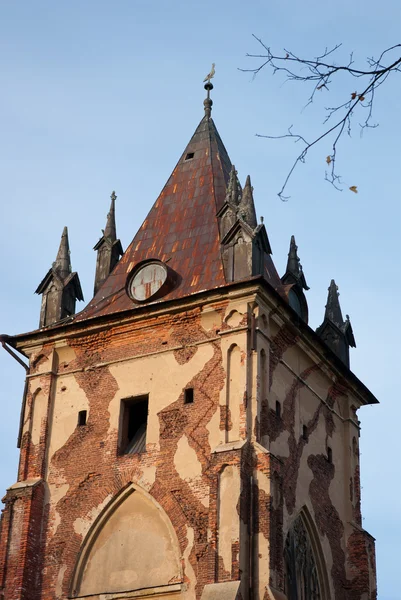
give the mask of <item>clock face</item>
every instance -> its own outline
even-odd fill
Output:
[[[162,263],[156,262],[150,262],[140,267],[134,274],[129,284],[129,292],[131,297],[135,300],[141,302],[148,300],[156,294],[167,280],[167,268]]]

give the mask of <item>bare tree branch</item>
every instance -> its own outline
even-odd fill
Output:
[[[344,133],[351,135],[354,112],[360,109],[368,111],[363,121],[358,123],[361,129],[361,136],[365,128],[374,128],[379,125],[372,122],[375,93],[391,74],[401,71],[401,43],[383,50],[378,59],[367,57],[365,68],[355,68],[354,57],[352,52],[347,63],[338,65],[332,61],[332,56],[342,45],[338,44],[314,58],[304,59],[285,48],[282,56],[274,54],[262,40],[254,35],[253,36],[266,52],[259,54],[246,54],[250,58],[263,60],[256,68],[239,70],[252,73],[254,79],[263,69],[270,68],[273,74],[281,71],[285,76],[285,82],[292,81],[311,84],[311,93],[304,109],[313,103],[316,92],[324,90],[329,91],[334,79],[342,73],[357,80],[360,91],[351,91],[341,104],[325,108],[326,114],[322,123],[327,126],[316,138],[309,142],[302,136],[292,132],[292,124],[285,135],[276,136],[256,134],[260,137],[271,139],[292,138],[295,143],[301,142],[303,146],[288,173],[278,195],[283,201],[290,197],[283,194],[297,165],[305,162],[308,151],[325,138],[331,138],[332,150],[325,160],[330,170],[325,172],[325,179],[337,189],[342,190],[341,178],[336,172],[337,146]],[[352,191],[356,192],[356,186],[349,186]],[[330,120],[339,117],[331,126]]]

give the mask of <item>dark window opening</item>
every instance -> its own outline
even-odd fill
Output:
[[[192,153],[187,153],[186,158],[185,156],[185,161],[193,159],[194,155],[194,152],[190,152]]]
[[[307,441],[308,439],[308,433],[307,426],[305,425],[303,425],[303,431],[302,435],[303,439]]]
[[[148,396],[140,396],[122,400],[121,406],[122,414],[121,425],[120,448],[121,452],[125,454],[134,454],[141,453],[146,451],[146,437],[148,410]]]
[[[284,558],[285,580],[284,587],[287,600],[321,600],[322,597],[317,564],[315,558],[314,552],[309,535],[303,522],[303,518],[299,516],[292,526],[287,536],[284,551]]]
[[[84,426],[86,425],[87,417],[87,411],[85,410],[83,410],[78,412],[78,426]]]
[[[329,463],[332,463],[332,450],[329,446],[327,449],[327,458]]]
[[[279,419],[281,416],[281,405],[279,401],[276,401],[276,415]]]
[[[193,388],[186,388],[184,392],[184,403],[186,404],[193,403],[194,401],[194,392]]]

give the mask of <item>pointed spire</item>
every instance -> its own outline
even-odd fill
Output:
[[[116,233],[115,210],[115,201],[117,197],[114,190],[110,196],[111,202],[109,213],[107,215],[107,220],[106,227],[104,231],[104,236],[108,238],[113,242],[116,241],[117,236]]]
[[[296,244],[294,235],[292,235],[291,238],[286,271],[284,276],[282,278],[282,282],[286,284],[289,283],[293,283],[298,284],[300,288],[305,290],[309,290],[303,271],[297,251],[298,251],[298,247]]]
[[[328,297],[325,309],[325,314],[323,323],[316,330],[318,334],[341,360],[349,367],[349,347],[356,347],[355,339],[349,317],[350,316],[346,315],[346,321],[344,322],[339,301],[339,296],[338,287],[332,278],[328,291]]]
[[[110,196],[111,200],[110,209],[107,218],[106,226],[102,236],[93,249],[97,252],[97,258],[94,288],[94,296],[109,275],[123,254],[123,250],[119,239],[117,239],[115,213],[115,202],[117,197],[114,190]]]
[[[287,267],[287,271],[291,272],[297,279],[300,275],[300,260],[297,253],[298,248],[296,244],[294,235],[291,235],[290,248],[288,255]]]
[[[42,302],[40,320],[39,326],[42,327],[51,325],[75,313],[75,308],[76,300],[84,300],[78,274],[72,271],[71,266],[68,236],[68,228],[64,227],[59,248],[56,259],[46,275],[39,285],[35,292],[42,295]]]
[[[337,327],[342,328],[344,324],[344,322],[339,301],[339,296],[338,287],[335,283],[333,278],[328,289],[328,296],[327,303],[325,309],[325,319],[334,323]]]
[[[241,199],[241,188],[238,179],[237,172],[234,165],[232,165],[229,178],[229,182],[227,187],[226,196],[226,202],[230,203],[233,205],[238,205]]]
[[[70,252],[69,247],[68,232],[68,228],[65,226],[62,233],[60,244],[56,259],[53,265],[53,269],[57,272],[61,279],[65,279],[71,272]]]
[[[240,217],[254,230],[257,226],[257,221],[254,203],[253,194],[253,188],[251,184],[250,176],[248,174],[246,181],[243,191],[241,200],[240,200],[238,212]]]

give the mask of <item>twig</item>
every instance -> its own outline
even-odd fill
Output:
[[[316,93],[323,90],[329,91],[335,77],[340,73],[344,73],[356,79],[365,81],[364,88],[361,92],[351,91],[348,99],[338,105],[326,108],[326,115],[323,120],[323,125],[327,124],[334,115],[340,113],[341,118],[332,126],[327,128],[311,142],[307,142],[303,136],[292,132],[292,125],[288,129],[288,133],[280,136],[264,135],[257,134],[258,137],[273,139],[293,138],[294,142],[302,142],[305,146],[296,158],[285,179],[284,183],[278,195],[283,200],[288,200],[290,196],[284,196],[284,192],[291,177],[298,163],[305,162],[308,150],[333,133],[332,154],[325,160],[330,166],[330,171],[325,173],[325,179],[331,183],[336,189],[342,190],[340,177],[335,170],[337,155],[337,146],[342,136],[346,132],[351,135],[354,111],[360,108],[367,110],[368,114],[360,125],[362,134],[364,129],[378,127],[377,123],[371,124],[376,90],[386,81],[390,74],[401,71],[401,57],[397,58],[387,65],[382,63],[384,57],[391,52],[401,49],[401,44],[394,45],[382,51],[378,59],[370,58],[365,59],[369,68],[354,68],[354,54],[350,53],[348,64],[338,65],[333,62],[328,62],[327,58],[335,53],[342,45],[338,44],[312,59],[304,59],[285,48],[282,56],[273,54],[270,48],[258,36],[252,35],[267,53],[261,54],[247,54],[248,58],[263,59],[260,65],[251,69],[238,69],[244,72],[252,73],[254,79],[265,67],[270,67],[273,73],[282,72],[286,77],[285,81],[312,83],[313,87],[308,100],[303,110],[313,103]]]

